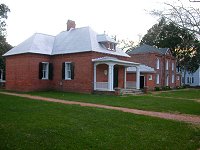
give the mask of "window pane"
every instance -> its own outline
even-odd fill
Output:
[[[65,79],[71,79],[71,63],[65,63]]]
[[[48,79],[48,63],[43,63],[42,66],[42,79]]]

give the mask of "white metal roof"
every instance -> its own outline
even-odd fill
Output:
[[[13,48],[3,55],[3,56],[7,56],[12,55],[26,53],[36,53],[50,55],[53,47],[54,39],[56,37],[48,35],[39,33],[36,33],[29,38],[20,44]]]
[[[85,52],[93,51],[108,54],[116,55],[120,56],[131,57],[122,50],[117,48],[116,47],[116,51],[114,51],[108,50],[101,45],[102,44],[98,42],[98,34],[89,27],[83,27],[81,28],[71,29],[68,31],[64,31],[60,33],[56,36],[52,36],[44,34],[37,33],[32,36],[6,53],[2,56],[6,56],[25,53],[35,53],[51,55],[64,54],[74,53]]]
[[[102,57],[94,59],[92,59],[92,62],[103,63],[114,63],[119,65],[130,66],[137,66],[140,64],[138,63],[128,61],[120,60],[116,58],[112,57],[109,57],[105,56],[107,57]]]
[[[140,72],[153,73],[155,72],[154,68],[147,66],[143,64],[140,64],[139,66]],[[127,72],[136,72],[136,67],[128,67],[127,70]]]
[[[108,42],[117,43],[115,40],[104,34],[98,34],[97,37],[98,42]]]

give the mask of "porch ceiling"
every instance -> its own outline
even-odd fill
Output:
[[[107,64],[111,64],[110,63],[124,66],[131,67],[135,66],[139,66],[141,64],[137,63],[128,61],[121,60],[113,57],[99,57],[101,58],[92,59],[92,62],[99,64],[105,64],[103,63]]]

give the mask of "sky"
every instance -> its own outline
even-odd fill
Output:
[[[15,46],[19,44],[35,33],[43,33],[51,35],[56,35],[62,31],[66,30],[66,23],[68,19],[76,21],[76,26],[77,28],[86,26],[90,26],[93,30],[100,34],[105,33],[109,35],[116,35],[117,39],[125,39],[134,41],[138,42],[141,37],[146,34],[147,30],[153,26],[157,21],[159,19],[152,16],[147,12],[153,9],[163,9],[164,5],[163,3],[167,1],[171,3],[173,0],[108,0],[42,0],[0,0],[0,3],[4,3],[9,7],[11,11],[8,15],[7,24],[7,42],[13,46]],[[182,0],[187,2],[190,0]]]

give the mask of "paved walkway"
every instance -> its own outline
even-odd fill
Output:
[[[200,116],[193,115],[181,114],[176,114],[160,112],[147,111],[135,109],[126,108],[120,107],[110,106],[98,104],[88,103],[72,101],[63,100],[59,99],[49,98],[38,96],[34,96],[26,94],[21,94],[6,92],[0,92],[0,94],[3,94],[17,96],[31,99],[45,101],[58,103],[67,104],[77,105],[89,107],[95,107],[108,109],[117,110],[119,111],[131,113],[141,115],[156,117],[166,119],[181,121],[194,124],[199,124],[200,126]]]

